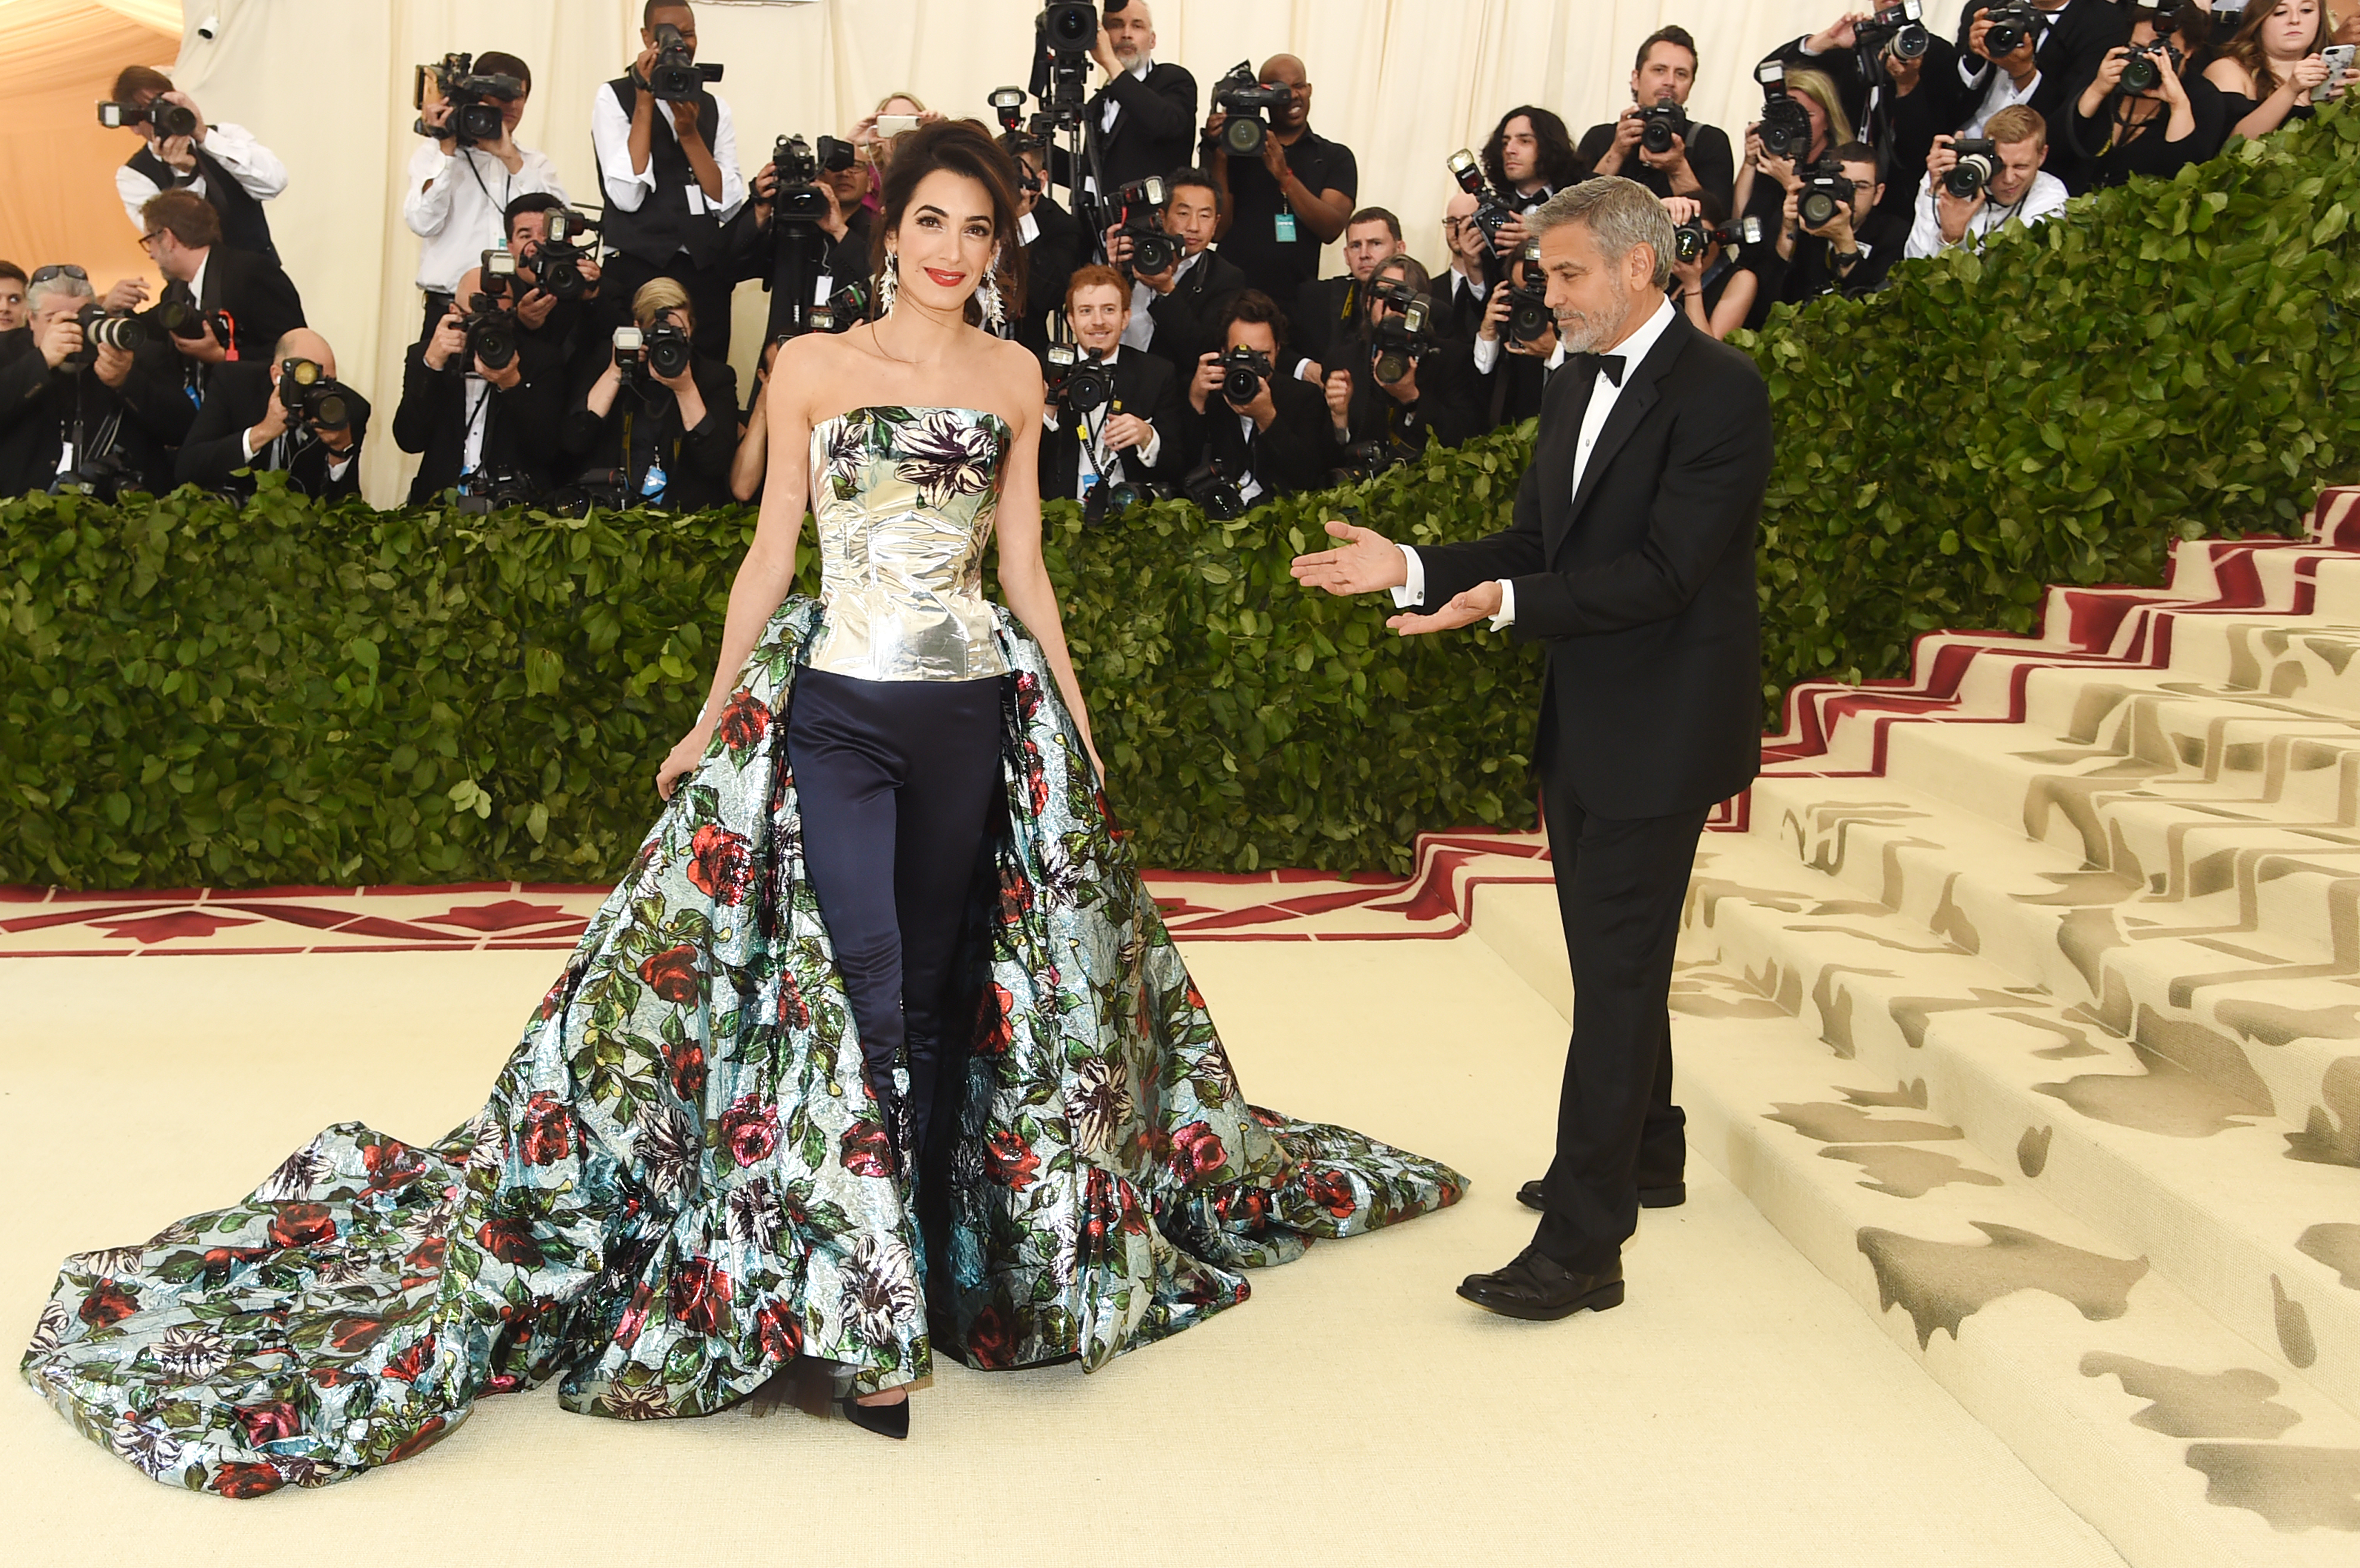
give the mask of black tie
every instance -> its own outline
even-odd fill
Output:
[[[1597,373],[1602,375],[1618,389],[1622,383],[1626,357],[1619,354],[1591,354],[1587,356]]]

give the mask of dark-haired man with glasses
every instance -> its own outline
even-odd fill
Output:
[[[189,337],[174,335],[171,343],[191,362],[206,365],[265,356],[280,336],[306,323],[301,299],[291,279],[268,256],[225,246],[218,216],[208,203],[188,191],[169,191],[152,198],[146,207],[141,245],[168,281],[162,299],[195,308],[211,322],[226,321],[229,331],[225,338],[216,326]]]

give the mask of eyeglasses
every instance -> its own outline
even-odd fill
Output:
[[[144,250],[162,236],[167,231],[155,231],[143,234],[140,237],[138,243]]]
[[[29,284],[38,284],[61,277],[66,277],[87,282],[88,275],[82,267],[71,264],[54,264],[38,267],[30,276]]]

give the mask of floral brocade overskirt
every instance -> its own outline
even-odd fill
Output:
[[[1087,1370],[1245,1299],[1241,1269],[1293,1259],[1316,1237],[1348,1236],[1455,1203],[1467,1184],[1453,1170],[1341,1128],[1295,1121],[1251,1106],[1129,853],[1111,834],[1076,731],[1037,647],[995,610],[1004,655],[1006,822],[996,846],[998,887],[975,920],[979,1005],[934,1279],[926,1281],[914,1202],[880,1119],[802,849],[785,736],[794,674],[821,616],[814,601],[791,599],[773,618],[719,721],[712,747],[664,811],[530,1022],[481,1112],[435,1143],[413,1146],[351,1122],[327,1128],[235,1206],[176,1222],[146,1242],[69,1258],[21,1368],[82,1433],[163,1482],[238,1497],[334,1481],[421,1453],[462,1422],[478,1398],[556,1380],[568,1410],[633,1420],[705,1414],[743,1399],[796,1356],[824,1357],[866,1389],[925,1377],[938,1330],[968,1365],[994,1369],[1076,1359]]]

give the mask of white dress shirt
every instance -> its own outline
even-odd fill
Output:
[[[285,191],[289,176],[282,162],[242,126],[226,123],[210,126],[200,149],[223,168],[255,199],[267,201]],[[148,230],[142,211],[145,202],[164,189],[127,164],[117,168],[115,180],[118,193],[132,224],[144,234]],[[191,181],[180,187],[202,196],[209,195],[202,163]]]
[[[1088,417],[1082,419],[1083,440],[1074,499],[1085,499],[1093,482],[1120,472],[1119,454],[1099,451],[1105,419],[1113,416],[1112,404],[1102,408],[1098,428],[1093,431]],[[1142,462],[1152,468],[1160,461],[1163,434],[1149,423],[1150,438],[1137,448]],[[1061,428],[1061,412],[1053,407],[1043,411],[1044,429],[1055,431]],[[1100,362],[1110,375],[1123,346],[1120,342]]]
[[[594,97],[592,134],[606,202],[625,212],[638,212],[655,185],[655,161],[651,150],[647,169],[633,173],[629,147],[630,120],[611,87],[602,84]],[[711,150],[721,175],[720,201],[709,201],[694,180],[687,186],[688,209],[692,214],[712,213],[726,223],[747,201],[748,191],[737,155],[734,123],[728,103],[716,96],[717,124]],[[667,105],[657,103],[650,136],[677,139]]]
[[[2045,171],[2038,172],[2024,197],[2015,203],[1999,204],[1988,199],[1970,216],[1961,245],[1980,251],[1990,234],[2014,220],[2030,225],[2063,211],[2069,199],[2066,189],[2058,178]],[[1942,238],[1935,178],[1929,174],[1922,178],[1911,233],[1904,252],[1905,258],[1921,259],[1939,255],[1950,247]]]
[[[1102,136],[1111,133],[1121,112],[1122,105],[1102,88],[1101,93],[1105,98],[1099,129]],[[1154,64],[1152,55],[1142,55],[1135,65],[1124,72],[1133,79],[1143,82]],[[1082,190],[1095,195],[1097,187],[1094,176],[1084,174],[1082,178]]]
[[[1152,345],[1155,326],[1152,312],[1153,304],[1163,296],[1142,282],[1134,281],[1131,299],[1131,316],[1120,340],[1123,345],[1144,351]],[[1174,286],[1199,261],[1205,253],[1200,251],[1182,257],[1173,273]]]
[[[1618,398],[1677,315],[1667,297],[1660,299],[1655,310],[1639,327],[1612,346],[1599,352],[1624,359],[1621,384],[1608,378],[1602,370],[1597,373],[1579,435],[1569,495],[1579,495],[1591,454]],[[1424,601],[1426,574],[1415,549],[1401,545],[1406,562],[1406,583],[1391,590],[1396,607],[1407,609]],[[1513,579],[1499,579],[1502,604],[1490,622],[1495,631],[1512,625],[1516,617]]]
[[[403,217],[410,230],[422,238],[416,281],[421,289],[445,294],[453,292],[462,274],[479,264],[482,251],[506,247],[508,203],[518,196],[542,192],[567,201],[553,161],[540,151],[521,147],[522,162],[513,175],[498,157],[471,147],[446,154],[437,141],[422,139],[410,158]]]

